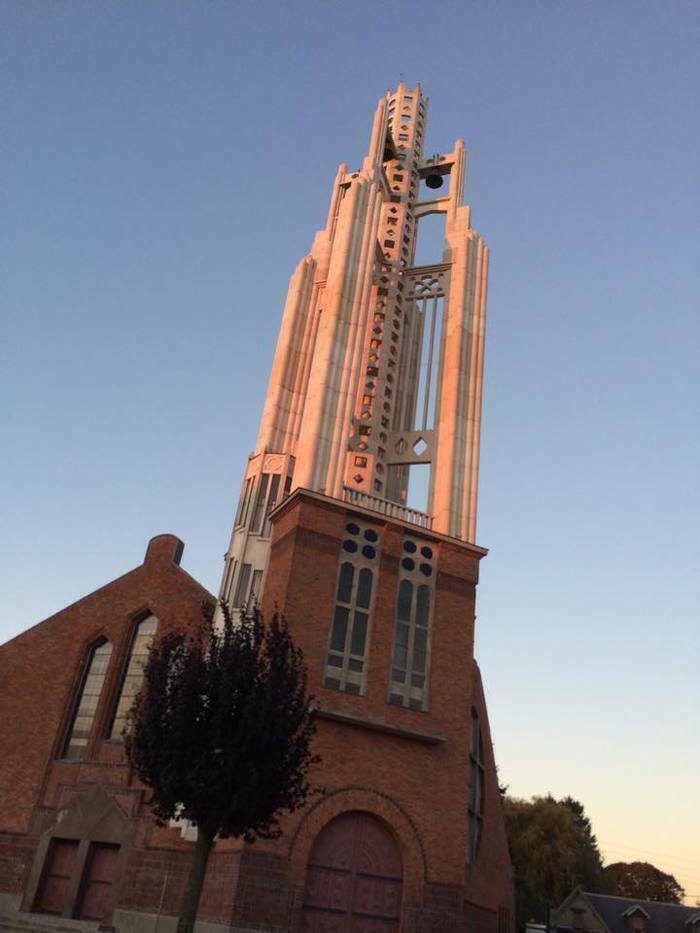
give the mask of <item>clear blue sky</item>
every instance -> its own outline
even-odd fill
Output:
[[[586,804],[609,859],[644,857],[673,872],[700,898],[699,576],[699,169],[700,5],[696,2],[414,2],[104,2],[6,0],[0,7],[1,243],[2,535],[0,637],[9,637],[140,562],[149,536],[168,530],[186,541],[184,567],[216,590],[244,461],[253,443],[289,273],[324,220],[332,178],[340,160],[357,166],[366,148],[375,100],[403,74],[431,97],[427,151],[445,151],[462,135],[470,151],[468,194],[475,226],[492,246],[478,541],[489,548],[478,595],[478,644],[502,778],[516,795],[572,793]]]

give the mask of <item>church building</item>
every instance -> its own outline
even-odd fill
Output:
[[[488,248],[471,226],[470,209],[463,202],[466,151],[460,139],[448,153],[423,156],[428,103],[420,88],[401,84],[378,101],[367,154],[357,172],[340,165],[333,186],[326,224],[292,275],[256,445],[245,470],[219,596],[238,609],[259,601],[266,615],[279,605],[308,664],[310,688],[320,703],[312,783],[323,789],[301,810],[282,819],[283,837],[250,845],[232,839],[218,841],[209,862],[197,923],[202,933],[261,931],[283,933],[511,933],[512,875],[483,689],[474,656],[475,593],[483,550],[475,539]],[[151,642],[167,631],[201,625],[201,603],[215,600],[180,567],[183,544],[171,534],[151,540],[142,565],[0,647],[0,930],[65,930],[174,931],[192,859],[192,830],[186,826],[158,827],[149,810],[147,794],[127,765],[121,736]],[[442,254],[430,265],[415,263],[427,217],[443,227]],[[413,497],[423,475],[425,500],[418,509]]]

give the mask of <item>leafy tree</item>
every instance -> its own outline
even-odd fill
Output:
[[[508,797],[504,798],[504,814],[509,845],[516,878],[516,913],[519,926],[531,919],[546,921],[548,909],[559,904],[574,887],[580,883],[588,891],[599,891],[603,888],[601,856],[590,823],[580,802],[568,797],[558,801],[550,795],[544,797],[533,797],[530,801]]]
[[[650,863],[637,861],[629,863],[619,862],[605,866],[604,874],[608,883],[608,893],[619,896],[636,899],[679,904],[683,903],[685,892],[675,877],[660,870]]]
[[[593,893],[604,893],[606,887],[602,872],[602,861],[596,838],[593,832],[590,820],[586,815],[582,803],[568,795],[559,802],[572,812],[580,844],[575,865],[573,870],[578,879],[575,883],[583,885],[585,889]]]
[[[207,865],[215,838],[238,837],[250,842],[258,838],[277,838],[280,834],[278,818],[281,811],[292,811],[303,805],[310,791],[307,775],[309,765],[318,760],[309,750],[315,727],[315,705],[307,690],[307,675],[301,649],[295,648],[283,618],[277,612],[266,625],[257,609],[234,621],[228,605],[222,607],[223,625],[215,626],[211,608],[203,607],[204,623],[195,635],[167,634],[153,645],[145,668],[144,685],[132,711],[126,746],[128,758],[140,780],[152,790],[151,808],[161,824],[180,817],[195,823],[198,832],[189,884],[180,914],[178,933],[192,932]]]

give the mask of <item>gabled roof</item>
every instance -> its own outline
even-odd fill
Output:
[[[649,933],[688,933],[688,922],[699,913],[696,907],[649,901],[582,892],[584,896],[602,919],[610,933],[629,933],[627,918],[638,910],[646,916],[647,920],[646,928]]]
[[[41,630],[46,631],[46,625],[73,624],[75,619],[82,612],[89,614],[95,602],[132,587],[138,587],[138,581],[142,580],[141,593],[154,589],[148,581],[160,579],[160,589],[163,590],[164,573],[176,585],[181,584],[190,594],[192,599],[199,602],[216,603],[215,597],[200,583],[179,565],[185,545],[176,535],[166,533],[154,536],[149,540],[143,563],[76,600],[0,645],[0,652],[19,647]]]
[[[631,917],[635,915],[640,914],[648,920],[650,919],[649,913],[642,907],[640,903],[635,902],[635,903],[626,910],[625,910],[623,915],[627,917]]]

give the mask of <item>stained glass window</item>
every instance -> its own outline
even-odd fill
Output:
[[[137,624],[131,645],[123,681],[121,687],[109,736],[112,740],[122,740],[126,726],[128,715],[135,698],[141,687],[143,680],[143,672],[156,632],[158,621],[154,615],[150,615]]]
[[[112,652],[111,642],[104,641],[91,649],[87,659],[79,692],[75,705],[75,709],[62,752],[62,758],[78,760],[83,758],[90,736]]]
[[[378,562],[378,535],[375,530],[364,526],[353,520],[347,523],[345,538],[341,544],[341,562],[338,574],[335,605],[330,630],[327,656],[323,682],[324,686],[355,694],[363,693],[367,670],[369,633],[375,568]],[[362,538],[373,543],[359,548]]]
[[[397,596],[393,647],[389,689],[389,702],[419,710],[425,709],[427,705],[427,690],[429,667],[431,604],[433,582],[425,582],[425,576],[432,576],[432,564],[433,551],[424,545],[420,551],[431,563],[417,568],[412,558],[402,558]],[[403,551],[407,554],[415,554],[418,549],[418,542],[408,539],[403,542]],[[425,574],[424,566],[428,567],[429,573]]]

